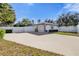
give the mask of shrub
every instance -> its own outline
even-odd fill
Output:
[[[49,30],[49,32],[58,32],[58,30]]]
[[[6,30],[6,33],[12,33],[12,31],[13,30],[10,29]]]
[[[5,30],[1,29],[0,30],[0,39],[3,39],[5,32]]]

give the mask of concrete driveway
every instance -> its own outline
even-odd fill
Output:
[[[79,37],[71,36],[61,35],[57,34],[53,34],[41,35],[36,35],[29,33],[12,33],[10,34],[6,34],[4,38],[7,40],[15,42],[29,46],[41,49],[46,50],[52,52],[61,53],[59,54],[68,55],[75,56],[79,56]]]

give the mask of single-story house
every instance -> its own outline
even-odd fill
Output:
[[[50,23],[38,23],[40,24],[35,24],[31,25],[35,28],[35,32],[49,32],[49,30],[58,30],[58,26],[56,24]]]

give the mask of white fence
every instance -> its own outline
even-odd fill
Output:
[[[66,26],[58,27],[58,31],[67,32],[75,32],[79,33],[79,24],[76,26]]]
[[[63,27],[60,27],[59,26],[58,31],[67,32],[77,32],[77,26],[61,26]]]
[[[26,27],[13,27],[13,32],[34,32],[35,30],[33,26],[30,26]]]
[[[77,26],[61,26],[63,27],[60,27],[59,26],[58,31],[67,32],[77,32]]]
[[[0,27],[2,29],[6,29],[4,30],[11,29],[13,33],[17,32],[21,33],[19,32],[34,32],[35,30],[36,29],[32,26],[29,26],[25,27]]]
[[[35,26],[28,26],[26,27],[0,27],[2,29],[6,29],[4,30],[8,29],[11,29],[13,33],[18,32],[35,32]],[[64,26],[60,27],[54,26],[54,29],[58,29],[58,31],[67,32],[78,32],[79,34],[79,25],[75,26]]]
[[[77,31],[79,34],[79,23],[77,26]]]

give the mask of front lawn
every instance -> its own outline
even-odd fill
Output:
[[[75,36],[79,36],[79,34],[78,33],[66,32],[54,32],[57,34],[66,35]]]
[[[29,56],[60,56],[60,54],[54,53],[53,53],[39,49],[27,46],[21,45],[22,44],[17,44],[17,43],[5,40],[1,40],[0,38],[0,55],[7,56],[26,56],[24,55]]]

